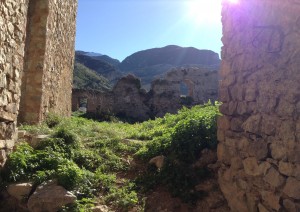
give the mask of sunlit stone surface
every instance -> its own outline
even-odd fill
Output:
[[[223,1],[222,21],[223,27],[222,69],[221,71],[220,98],[223,103],[220,111],[225,115],[219,121],[218,138],[220,142],[218,149],[218,159],[224,164],[219,171],[219,183],[232,211],[300,211],[300,183],[298,173],[300,162],[300,17],[300,0],[287,1],[277,0],[240,0],[237,4],[233,4],[228,1]]]

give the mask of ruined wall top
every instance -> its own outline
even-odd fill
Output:
[[[141,121],[148,120],[149,118],[160,117],[168,113],[176,113],[183,105],[190,106],[207,102],[208,100],[215,101],[218,96],[218,71],[213,71],[197,68],[177,68],[170,71],[164,79],[159,79],[152,81],[151,90],[148,92],[142,88],[140,80],[134,76],[130,75],[119,80],[112,91],[106,92],[85,91],[76,89],[73,90],[72,107],[74,111],[78,110],[81,99],[87,99],[87,112],[109,113],[126,117]],[[188,97],[182,95],[180,87],[182,83],[186,85],[189,92]]]

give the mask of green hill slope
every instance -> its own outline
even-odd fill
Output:
[[[104,77],[93,71],[82,64],[75,62],[74,68],[73,79],[73,88],[82,89],[90,89],[102,91],[110,90],[112,87],[108,80]]]

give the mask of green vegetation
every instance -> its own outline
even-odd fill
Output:
[[[109,80],[83,65],[77,62],[75,62],[74,69],[73,86],[74,88],[83,89],[89,89],[101,91],[106,91],[111,89],[112,87],[109,82]]]
[[[50,179],[57,179],[58,183],[75,194],[78,200],[75,205],[68,206],[62,211],[86,211],[96,203],[106,204],[119,211],[126,211],[133,207],[143,209],[143,198],[149,190],[159,186],[166,186],[173,195],[180,197],[187,202],[192,202],[203,195],[193,189],[196,184],[210,175],[206,169],[196,169],[191,166],[199,157],[200,151],[205,148],[215,148],[217,143],[216,138],[216,118],[218,114],[218,107],[209,103],[202,106],[196,106],[191,109],[184,108],[176,115],[167,114],[164,118],[159,118],[141,123],[131,124],[119,122],[98,122],[75,116],[67,119],[58,117],[54,115],[50,115],[43,125],[37,126],[25,126],[21,127],[32,133],[48,133],[52,136],[34,149],[24,142],[18,145],[15,152],[11,154],[1,177],[6,183],[32,180],[37,185]],[[150,158],[163,154],[167,158],[164,167],[160,170],[147,165]],[[138,161],[144,167],[142,174],[136,174],[130,165],[132,160]],[[135,173],[134,177],[126,177],[128,173]]]
[[[209,176],[208,169],[201,169],[193,168],[192,164],[196,162],[199,158],[201,150],[206,148],[215,149],[217,145],[217,131],[216,118],[219,114],[218,110],[218,106],[213,106],[210,103],[202,106],[196,106],[190,109],[184,108],[176,115],[167,114],[164,118],[159,118],[153,121],[144,122],[136,127],[136,130],[132,136],[137,139],[146,139],[150,140],[135,154],[146,161],[155,156],[160,155],[164,155],[167,159],[163,168],[158,172],[154,172],[150,169],[142,177],[138,179],[138,185],[147,190],[153,188],[158,185],[165,185],[174,196],[178,196],[184,201],[192,203],[205,194],[195,191],[194,188],[200,181]]]

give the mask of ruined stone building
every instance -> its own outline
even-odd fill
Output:
[[[54,112],[63,115],[70,115],[71,111],[71,104],[72,72],[73,68],[76,14],[77,8],[77,0],[0,0],[0,164],[5,160],[6,154],[14,145],[17,122],[22,123],[40,123],[48,112]]]
[[[148,92],[141,87],[141,83],[139,79],[131,75],[129,75],[119,80],[111,91],[104,92],[78,89],[73,89],[72,98],[72,110],[75,111],[79,110],[80,103],[84,98],[87,103],[86,106],[88,112],[102,114],[107,114],[127,117],[139,121],[144,121],[156,117],[161,117],[168,113],[177,113],[182,106],[190,106],[205,103],[210,100],[213,102],[218,99],[218,71],[213,71],[203,68],[197,68],[175,68],[168,72],[165,78],[155,80],[152,82],[150,91]],[[182,84],[186,85],[188,93],[183,96],[180,88]],[[187,96],[189,99],[185,100]]]
[[[236,212],[267,211],[283,211],[296,212],[300,210],[300,23],[300,0],[239,0],[239,4],[224,0],[222,12],[223,38],[221,78],[219,98],[223,103],[220,110],[223,115],[218,122],[218,158],[220,165],[218,183],[232,211]],[[17,120],[29,123],[37,123],[42,120],[47,112],[52,111],[65,115],[71,114],[71,72],[73,64],[76,0],[0,0],[0,163],[2,163],[8,150],[13,147]]]

